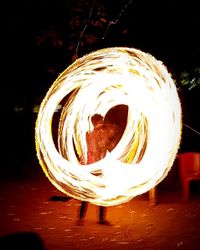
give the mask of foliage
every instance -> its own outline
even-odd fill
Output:
[[[72,61],[83,54],[94,48],[99,39],[103,37],[103,32],[105,32],[107,24],[107,12],[106,8],[104,4],[101,0],[90,1],[80,0],[62,0],[62,6],[61,25],[55,21],[49,25],[41,25],[43,26],[37,34],[35,43],[36,47],[47,47],[53,49],[58,48],[66,50],[71,54]]]
[[[196,87],[196,86],[200,86],[200,67],[197,67],[192,70],[188,71],[185,70],[181,72],[180,77],[180,82],[182,86],[185,86],[190,90]]]

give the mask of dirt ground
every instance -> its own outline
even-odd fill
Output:
[[[76,226],[76,220],[80,202],[65,196],[61,193],[50,183],[44,175],[37,178],[27,178],[7,180],[2,180],[0,186],[0,249],[41,250],[79,250],[77,249],[90,250],[99,249],[112,250],[124,249],[131,250],[171,250],[175,249],[188,250],[200,250],[200,190],[193,191],[190,201],[184,202],[181,196],[181,190],[158,190],[159,198],[159,203],[155,206],[150,206],[147,193],[133,199],[129,202],[124,204],[107,208],[107,218],[112,224],[111,226],[99,225],[97,222],[97,214],[98,208],[94,205],[89,205],[84,226]]]

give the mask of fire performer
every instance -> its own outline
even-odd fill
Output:
[[[91,121],[93,125],[93,129],[91,132],[87,132],[86,134],[87,150],[87,160],[83,159],[83,157],[81,157],[80,162],[84,165],[93,163],[98,161],[102,159],[106,156],[107,151],[111,152],[120,140],[122,133],[120,127],[114,124],[109,123],[105,123],[103,118],[101,114],[96,114],[92,116]],[[88,202],[82,200],[80,210],[79,212],[78,225],[83,225],[86,212],[88,206]],[[106,207],[100,205],[99,210],[99,224],[106,225],[112,225],[105,219],[106,213]]]

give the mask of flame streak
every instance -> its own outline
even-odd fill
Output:
[[[182,127],[181,114],[181,106],[175,85],[165,66],[151,55],[132,48],[116,47],[99,50],[89,54],[77,60],[71,65],[58,77],[50,88],[41,104],[37,119],[35,132],[37,156],[45,174],[49,179],[59,190],[76,199],[89,201],[94,204],[106,206],[116,205],[126,202],[136,196],[148,191],[164,179],[171,168],[179,147]],[[128,115],[126,128],[120,141],[111,153],[107,153],[104,159],[96,163],[84,166],[79,164],[79,155],[86,155],[87,149],[85,134],[92,129],[90,118],[95,113],[106,114],[110,108],[120,104],[128,105]],[[68,97],[63,107],[59,123],[58,150],[55,146],[52,133],[52,120],[56,108],[67,95]],[[103,173],[97,176],[93,173]]]

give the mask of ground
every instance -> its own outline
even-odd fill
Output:
[[[116,250],[120,249],[131,250],[171,250],[175,249],[188,250],[200,250],[200,192],[198,191],[193,193],[190,200],[186,202],[182,201],[181,189],[171,190],[158,190],[159,202],[156,206],[151,206],[148,199],[148,195],[144,194],[133,199],[130,202],[120,205],[107,208],[107,218],[112,224],[112,226],[99,225],[97,222],[97,207],[94,205],[89,205],[84,226],[76,226],[76,220],[80,202],[65,196],[54,187],[43,174],[39,177],[11,179],[2,180],[0,186],[0,249],[41,250],[79,250],[77,249],[98,250],[102,249],[109,250]]]

